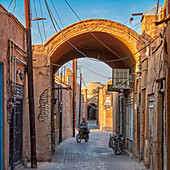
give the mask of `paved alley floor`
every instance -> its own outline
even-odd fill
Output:
[[[112,149],[108,148],[108,142],[110,134],[111,133],[103,132],[93,132],[91,133],[90,134],[90,139],[88,143],[84,142],[84,140],[80,143],[76,142],[75,138],[71,138],[65,141],[60,145],[56,147],[56,151],[51,163],[39,163],[38,165],[38,169],[47,170],[58,170],[56,169],[65,170],[86,170],[84,169],[93,170],[98,170],[96,169],[103,170],[140,170],[145,169],[144,167],[137,162],[128,157],[126,154],[115,156]]]

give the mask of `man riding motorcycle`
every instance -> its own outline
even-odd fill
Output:
[[[77,142],[80,143],[82,139],[86,139],[85,140],[87,143],[89,139],[89,134],[88,123],[85,118],[84,116],[82,119],[82,123],[81,121],[79,128],[79,131],[76,137]]]
[[[87,135],[88,131],[88,122],[87,122],[85,117],[83,117],[82,120],[81,124],[80,122],[80,127],[82,127],[84,131],[84,133],[86,133]]]

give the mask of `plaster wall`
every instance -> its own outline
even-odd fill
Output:
[[[143,73],[142,74],[142,89],[146,89],[145,104],[145,119],[142,121],[145,121],[145,130],[143,133],[145,137],[144,140],[144,160],[146,167],[150,167],[150,169],[159,169],[159,170],[163,168],[162,163],[163,159],[161,154],[163,145],[162,141],[163,125],[162,117],[163,113],[163,100],[165,105],[165,110],[167,109],[166,96],[169,98],[167,95],[166,91],[169,87],[170,86],[166,83],[168,82],[168,77],[166,80],[166,73],[168,68],[167,65],[167,57],[165,45],[163,39],[159,38],[155,43],[151,45],[149,53],[150,54],[142,63],[142,70],[146,69],[148,70]],[[158,35],[159,32],[163,34],[163,27],[164,25],[157,27],[150,23],[158,19],[156,16],[144,16],[144,18],[142,22],[142,35],[148,39]],[[149,97],[150,95],[154,95],[154,104],[153,125],[152,124],[153,132],[153,137],[152,146],[151,143],[150,139],[149,110]],[[159,46],[158,50],[154,51],[157,46]],[[168,124],[167,120],[165,124]],[[167,134],[167,128],[166,130],[165,134],[166,132]],[[166,113],[164,114],[167,114],[167,110]],[[168,145],[168,143],[165,144]],[[166,139],[167,141],[167,136]]]
[[[9,165],[9,123],[8,118],[9,114],[7,106],[7,103],[9,99],[9,72],[8,55],[9,57],[8,48],[8,40],[11,39],[16,43],[22,48],[25,50],[26,49],[25,42],[26,37],[25,30],[24,26],[16,19],[14,15],[8,15],[1,13],[0,14],[0,60],[3,64],[3,120],[3,160],[4,166],[3,164],[4,169],[8,169]],[[23,122],[26,118],[25,112],[26,110],[26,100],[25,93],[27,92],[26,87],[26,78],[22,81],[20,81],[17,76],[16,79],[16,83],[24,87],[23,110]],[[16,65],[16,71],[19,67],[20,68],[24,71],[24,66],[19,64]],[[7,12],[7,11],[0,3],[0,11],[3,12]],[[14,55],[19,58],[23,60],[23,59],[14,49]],[[25,130],[23,127],[23,140],[25,136],[24,130]],[[25,146],[25,141],[23,141],[23,149]]]

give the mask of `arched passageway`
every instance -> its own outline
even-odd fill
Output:
[[[49,130],[51,135],[47,135],[49,145],[45,147],[51,150],[52,150],[55,142],[55,139],[53,134],[55,131],[53,124],[54,114],[54,110],[53,103],[51,99],[53,95],[53,76],[61,66],[71,60],[84,57],[83,53],[90,58],[94,58],[99,60],[105,63],[113,69],[118,68],[128,68],[131,72],[135,72],[138,68],[136,65],[139,59],[139,56],[145,56],[146,48],[138,53],[138,50],[142,49],[145,45],[146,40],[145,40],[135,32],[129,28],[121,24],[112,21],[101,19],[89,19],[71,25],[65,28],[61,31],[57,33],[52,37],[43,45],[34,45],[33,47],[34,61],[35,59],[34,66],[37,69],[34,73],[35,76],[39,76],[40,74],[41,78],[35,80],[35,84],[42,84],[37,89],[36,96],[40,96],[45,89],[47,92],[47,96],[48,100],[44,107],[48,108],[46,120],[49,124],[50,130],[46,126],[46,131],[42,134],[49,134]],[[106,112],[102,115],[108,115],[109,108],[105,107]],[[111,115],[106,120],[105,126],[109,123]],[[92,117],[99,120],[100,125],[100,116],[98,117]],[[41,134],[41,128],[36,131]],[[45,146],[39,145],[39,149]],[[125,59],[121,59],[128,56],[131,56]],[[115,60],[109,63],[108,60]],[[37,108],[36,112],[39,112],[39,108]],[[66,133],[71,133],[68,129]],[[108,128],[106,126],[106,131]]]
[[[52,37],[44,45],[34,45],[34,57],[41,55],[42,56],[46,55],[49,58],[45,61],[50,64],[50,62],[61,66],[72,59],[85,57],[72,46],[74,46],[83,53],[87,56],[91,58],[95,58],[104,62],[112,68],[131,68],[135,63],[138,59],[139,56],[145,53],[145,49],[139,53],[124,60],[119,61],[115,62],[107,62],[107,60],[111,60],[120,59],[131,55],[135,53],[145,45],[145,40],[135,32],[129,28],[123,25],[109,20],[99,19],[88,19],[90,20],[85,20],[71,25],[65,28],[61,31],[57,33]],[[37,57],[37,63],[42,63],[42,59]],[[60,67],[54,67],[55,71]]]
[[[97,120],[97,108],[96,104],[92,103],[91,102],[89,106],[88,104],[87,111],[87,120]]]

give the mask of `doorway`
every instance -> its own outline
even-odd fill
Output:
[[[97,120],[97,110],[94,108],[97,108],[96,104],[92,103],[91,102],[89,106],[88,104],[87,111],[87,120]]]
[[[22,88],[21,86],[17,86],[16,89],[18,89],[18,92],[16,98],[15,105],[12,111],[11,119],[10,124],[10,129],[9,127],[10,133],[10,139],[9,144],[10,142],[9,149],[10,153],[9,154],[9,158],[11,170],[19,168],[21,165],[22,167],[22,155],[23,141],[22,136],[23,136],[22,132],[23,126],[22,122],[23,114],[22,107],[23,109],[22,100]],[[20,91],[21,94],[19,94]]]

